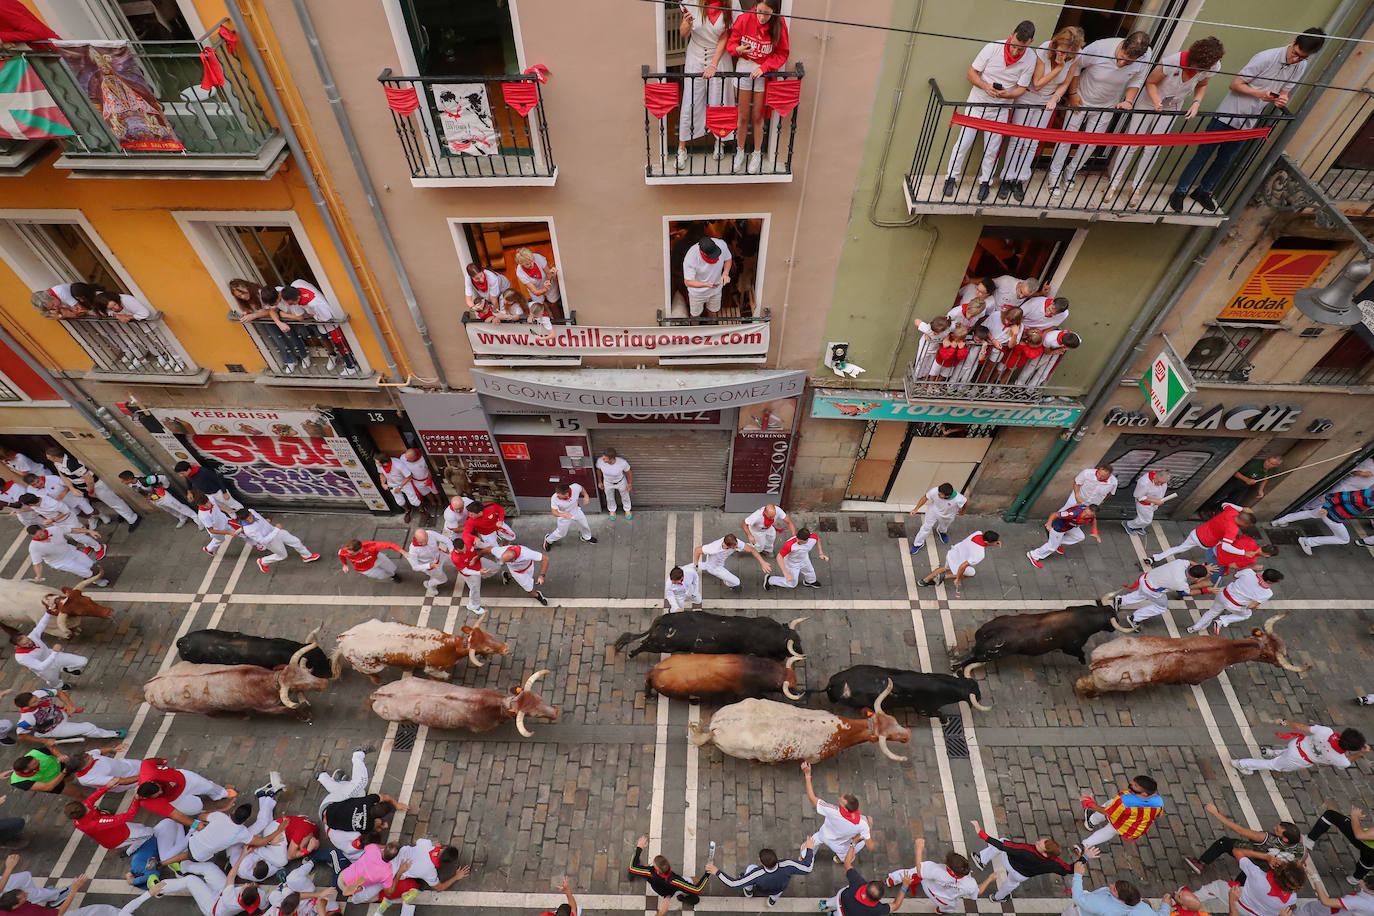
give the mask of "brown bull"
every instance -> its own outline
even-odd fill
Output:
[[[329,682],[313,675],[298,661],[304,649],[291,664],[271,669],[250,665],[220,665],[179,662],[145,684],[145,700],[153,707],[164,711],[209,714],[232,712],[254,712],[277,715],[292,709],[303,720],[309,719],[309,703],[303,698],[298,701],[291,698],[291,691],[324,691]]]
[[[1158,684],[1199,684],[1217,676],[1229,665],[1251,661],[1266,662],[1300,674],[1311,667],[1295,666],[1288,661],[1284,641],[1274,633],[1274,626],[1285,614],[1271,617],[1262,628],[1253,629],[1250,637],[1237,639],[1200,635],[1176,639],[1163,637],[1130,636],[1117,638],[1099,646],[1091,652],[1091,674],[1076,680],[1075,689],[1082,697],[1092,698],[1106,692],[1127,692]]]
[[[478,732],[491,731],[504,722],[514,719],[517,731],[525,738],[534,736],[525,724],[528,717],[558,722],[560,709],[549,704],[532,690],[535,683],[550,671],[540,670],[530,676],[522,686],[511,688],[508,694],[496,690],[462,687],[419,678],[406,678],[387,684],[370,695],[373,712],[387,721],[412,723],[440,729],[463,729]]]
[[[70,626],[69,617],[83,617],[111,619],[113,615],[112,609],[95,601],[82,591],[96,576],[72,587],[66,586],[56,589],[25,581],[0,580],[0,621],[27,630],[37,623],[43,613],[52,613],[53,619],[48,628],[48,633],[68,640],[79,627]]]
[[[342,668],[342,660],[346,659],[358,671],[369,676],[373,683],[380,683],[380,673],[389,666],[405,670],[423,670],[427,676],[446,680],[450,677],[452,668],[465,656],[476,666],[482,666],[479,656],[506,655],[510,644],[498,640],[475,626],[463,626],[459,633],[451,634],[439,629],[416,626],[373,618],[338,634],[335,651],[331,659],[336,677]]]
[[[760,697],[780,690],[788,699],[799,700],[804,696],[795,692],[797,680],[793,665],[805,657],[794,653],[785,663],[774,659],[742,655],[675,654],[659,662],[646,675],[645,688],[676,699],[704,699],[710,701],[732,701],[749,697]]]

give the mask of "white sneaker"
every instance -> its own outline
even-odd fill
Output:
[[[1270,526],[1274,528],[1285,528],[1289,523],[1286,521],[1279,519],[1275,519],[1270,522]]]
[[[762,156],[760,151],[756,150],[749,154],[748,162],[748,166],[747,170],[749,174],[759,174],[761,170]]]
[[[676,152],[675,166],[678,171],[682,171],[686,169],[688,164],[688,156],[685,148],[680,147]]]
[[[1237,760],[1231,760],[1230,762],[1233,768],[1241,775],[1252,775],[1254,771],[1248,767],[1241,766]]]
[[[360,370],[357,368],[351,368],[345,367],[339,374],[340,377],[350,377],[358,374]]]
[[[481,607],[477,608],[473,608],[469,607],[468,610],[478,616],[483,616],[487,613],[487,609]]]
[[[184,517],[180,517],[175,527],[177,529],[179,529],[186,525],[188,521],[188,519]]]
[[[301,364],[303,368],[310,368],[311,360],[308,355],[301,360]]]
[[[724,155],[724,152],[721,140],[718,137],[715,141],[711,159],[718,161],[722,159]]]
[[[1303,552],[1308,556],[1312,556],[1313,554],[1312,548],[1307,538],[1303,537],[1298,539],[1298,545]]]
[[[1052,198],[1058,198],[1062,195],[1062,191],[1059,185],[1057,183],[1052,185],[1049,190],[1049,196]]]
[[[286,374],[290,374],[294,372],[296,368],[296,363],[292,362],[286,364],[283,368],[283,372]]]
[[[746,159],[746,152],[742,149],[737,149],[732,161],[732,172],[739,173],[744,171]]]
[[[437,596],[438,592],[437,587],[427,587],[425,593],[427,597],[433,597]]]

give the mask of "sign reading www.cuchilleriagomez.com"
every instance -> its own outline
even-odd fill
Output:
[[[524,323],[474,323],[466,326],[474,355],[531,357],[631,356],[665,358],[766,356],[769,344],[769,325],[764,322],[717,326],[631,328],[592,326],[556,326],[551,330]]]

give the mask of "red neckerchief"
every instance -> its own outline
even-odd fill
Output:
[[[419,543],[417,539],[413,538],[412,541],[412,546],[421,546]]]
[[[972,540],[976,545],[986,547],[987,545],[983,535],[981,533],[973,536]]]
[[[443,847],[435,846],[429,852],[430,859],[433,865],[437,868],[441,864],[440,859]]]
[[[1292,897],[1292,892],[1282,890],[1277,884],[1275,880],[1273,871],[1266,873],[1269,886],[1268,896],[1274,897],[1284,904]]]
[[[1026,50],[1026,46],[1021,46],[1018,53],[1013,53],[1012,49],[1013,45],[1009,41],[1003,44],[1004,50],[1004,60],[1006,65],[1009,66],[1019,61],[1024,55]]]
[[[1339,741],[1338,736],[1333,735],[1328,738],[1328,742],[1333,751],[1339,755],[1344,755],[1345,751],[1339,746]]]
[[[1152,470],[1148,472],[1148,477],[1151,483],[1157,483],[1156,474],[1157,472]]]
[[[16,646],[16,654],[23,654],[31,652],[36,650],[38,646],[24,647]]]
[[[1199,71],[1196,69],[1188,69],[1187,64],[1188,53],[1186,50],[1180,53],[1180,66],[1185,81],[1191,79]]]
[[[45,529],[31,536],[33,541],[46,541],[50,539],[50,533]]]
[[[776,521],[776,513],[771,519],[765,511],[763,515],[764,528],[773,528]]]
[[[99,758],[92,757],[88,764],[75,775],[78,777],[83,776],[93,768]]]
[[[293,287],[298,291],[300,304],[305,305],[311,302],[315,296],[310,290],[299,287]]]
[[[487,288],[488,282],[486,276],[486,272],[483,271],[476,277],[471,278],[471,282],[475,288],[485,291]]]
[[[535,279],[542,279],[542,273],[536,261],[528,265],[523,267],[524,271],[530,276]]]
[[[837,806],[837,809],[848,822],[856,825],[859,824],[861,815],[859,809],[851,812],[842,806]]]
[[[708,0],[705,10],[706,16],[708,20],[711,24],[715,24],[718,20],[722,12],[722,7],[719,5],[723,0]]]

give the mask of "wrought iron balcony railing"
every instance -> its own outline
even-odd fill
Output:
[[[90,316],[60,320],[62,325],[90,356],[94,372],[120,375],[192,377],[202,373],[166,326],[160,313],[155,312],[149,319],[124,322],[115,318]]]
[[[988,342],[970,342],[966,356],[952,366],[941,366],[937,360],[937,346],[924,341],[905,378],[905,392],[908,399],[928,398],[934,399],[989,400],[1016,402],[1038,402],[1051,394],[1045,390],[1065,351],[1052,351],[1018,364],[1013,357],[1013,368],[1007,368],[1008,361],[1004,353],[1000,361],[994,362],[995,348]]]
[[[264,317],[241,323],[264,360],[271,375],[286,378],[319,379],[357,379],[370,377],[371,371],[355,340],[347,330],[348,320],[347,316],[329,322],[287,321],[287,331],[282,331],[272,319]],[[236,324],[240,323],[231,315]]]

